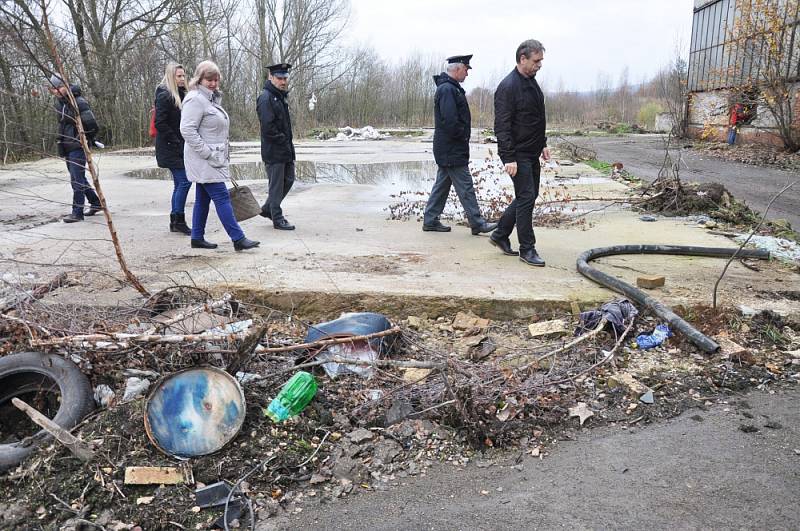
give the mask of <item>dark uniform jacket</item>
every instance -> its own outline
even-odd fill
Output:
[[[287,163],[295,160],[295,150],[292,140],[292,130],[288,104],[286,100],[287,93],[281,91],[267,79],[262,92],[257,99],[257,110],[260,122],[261,142],[261,152],[262,160],[266,163]]]
[[[544,96],[535,78],[525,78],[516,68],[505,77],[498,86],[494,95],[495,111],[495,132],[498,143],[498,153],[503,163],[537,160],[547,143],[545,107]]]
[[[58,118],[58,129],[57,136],[58,152],[61,157],[65,156],[70,152],[82,148],[78,135],[75,117],[75,111],[67,98],[57,97],[54,105]],[[76,101],[85,133],[89,144],[93,142],[98,129],[97,121],[86,99],[81,96],[81,88],[77,85],[71,85],[70,89]]]
[[[183,159],[184,147],[184,140],[180,132],[181,110],[177,107],[171,94],[167,88],[160,85],[155,92],[155,124],[157,132],[155,142],[156,159],[159,167],[181,169],[185,168]],[[185,88],[179,87],[179,95],[182,102],[186,94]]]
[[[435,128],[433,144],[434,157],[437,165],[447,167],[469,165],[469,141],[471,133],[471,115],[465,92],[457,81],[444,72],[433,77],[437,87],[434,99]]]

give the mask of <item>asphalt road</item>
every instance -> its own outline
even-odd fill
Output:
[[[744,201],[752,208],[763,213],[771,198],[787,184],[800,178],[796,173],[778,169],[725,161],[721,159],[706,156],[690,149],[681,149],[680,178],[685,181],[722,183],[738,200]],[[665,154],[663,137],[654,135],[630,135],[621,137],[567,137],[569,141],[596,150],[598,160],[623,163],[626,170],[638,177],[648,180],[656,179],[664,161]],[[786,218],[796,230],[800,229],[800,184],[781,195],[772,206],[768,215],[769,219]],[[677,146],[687,145],[689,141],[684,141]]]
[[[472,465],[461,471],[441,466],[402,487],[383,492],[368,493],[309,508],[282,524],[293,529],[553,529],[797,529],[800,524],[800,385],[790,390],[771,395],[762,391],[731,399],[728,404],[715,405],[706,411],[692,409],[676,419],[630,431],[617,427],[585,431],[576,441],[560,442],[543,461],[527,456],[521,471],[512,468],[513,456],[485,469]],[[746,433],[740,426],[753,425],[758,431]],[[261,529],[274,529],[275,522],[266,521]]]

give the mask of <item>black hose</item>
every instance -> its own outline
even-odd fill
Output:
[[[619,245],[608,247],[596,248],[585,251],[577,258],[577,269],[584,276],[612,290],[623,294],[635,302],[651,309],[673,328],[678,330],[688,337],[691,342],[707,353],[712,353],[719,349],[719,345],[672,312],[669,308],[640,290],[618,279],[591,267],[588,262],[601,257],[624,254],[657,254],[699,256],[725,258],[729,258],[734,255],[743,258],[770,259],[769,251],[688,246],[660,245]]]

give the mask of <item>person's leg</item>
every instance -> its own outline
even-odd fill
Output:
[[[280,205],[284,197],[285,163],[272,163],[267,165],[267,172],[269,183],[268,197],[265,205],[268,205],[271,218],[273,222],[280,221],[283,217],[282,211]]]
[[[185,168],[170,168],[174,184],[171,202],[171,213],[176,214],[183,214],[185,210],[185,204],[192,184],[187,178]]]
[[[206,184],[200,183],[196,183],[196,193],[192,219],[191,240],[203,240],[207,218],[209,211],[210,196],[206,189]]]
[[[734,145],[736,137],[737,132],[735,127],[730,127],[729,129],[728,140],[728,144],[730,145]]]
[[[209,183],[205,185],[207,193],[210,195],[211,199],[214,203],[217,214],[230,239],[235,242],[245,237],[245,235],[235,218],[228,190],[225,183]]]
[[[472,177],[467,166],[451,168],[450,176],[457,195],[461,203],[470,226],[473,228],[478,227],[485,223],[486,221],[481,214],[474,188]]]
[[[284,177],[283,196],[281,200],[285,199],[292,187],[295,181],[295,162],[291,162],[286,164],[284,170]]]
[[[445,207],[451,186],[451,179],[449,169],[438,165],[437,176],[424,211],[423,225],[432,226],[437,222]]]
[[[516,225],[519,244],[520,255],[535,247],[535,238],[532,225],[532,216],[535,200],[538,194],[539,174],[539,161],[518,161],[517,173],[513,179],[515,191],[515,199],[517,203],[516,216]]]
[[[88,187],[88,183],[85,177],[85,155],[82,149],[70,151],[66,156],[66,162],[70,178],[71,187],[73,191],[72,206],[72,214],[75,218],[84,219],[84,204],[86,200],[86,190]]]

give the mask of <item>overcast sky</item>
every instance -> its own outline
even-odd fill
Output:
[[[529,38],[539,39],[546,49],[543,67],[536,78],[549,89],[557,89],[561,80],[566,89],[589,90],[598,86],[598,74],[605,75],[615,86],[625,65],[629,68],[629,82],[638,83],[654,74],[673,57],[676,44],[681,44],[686,55],[691,34],[693,0],[394,0],[351,0],[350,42],[371,45],[387,61],[400,59],[417,53],[445,56],[474,53],[470,75],[464,84],[466,90],[481,85],[493,86],[514,67],[514,54],[519,42]]]

